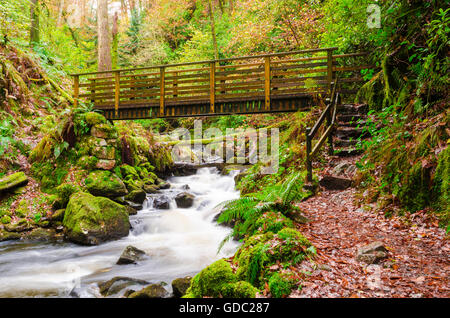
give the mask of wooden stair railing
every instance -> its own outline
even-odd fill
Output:
[[[339,99],[339,93],[337,89],[339,80],[338,76],[333,83],[333,87],[331,95],[329,99],[327,99],[328,104],[323,112],[312,128],[306,128],[306,158],[307,178],[307,182],[312,182],[312,160],[318,153],[327,138],[329,147],[328,150],[329,155],[333,155],[334,151],[333,144],[333,134],[335,127],[336,114],[337,110],[337,106]],[[325,121],[325,118],[327,123],[325,131],[314,146],[312,149],[312,141],[315,136],[318,132],[320,128]]]

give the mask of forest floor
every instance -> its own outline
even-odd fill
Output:
[[[356,190],[351,188],[343,191],[323,191],[298,205],[311,221],[297,226],[317,249],[317,256],[314,262],[302,262],[298,269],[303,273],[307,273],[302,289],[294,291],[289,297],[411,297],[415,298],[428,297],[450,297],[449,277],[450,269],[450,245],[444,229],[438,227],[437,219],[424,212],[419,212],[406,217],[395,216],[387,219],[382,212],[367,211],[357,206]],[[378,264],[368,265],[355,259],[357,248],[375,241],[381,241],[388,250],[388,257]]]

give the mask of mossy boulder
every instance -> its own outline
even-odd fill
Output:
[[[106,118],[102,115],[98,113],[94,112],[89,112],[85,114],[85,119],[86,123],[92,126],[98,125],[107,123],[107,122]]]
[[[85,245],[96,245],[103,242],[123,237],[128,235],[130,227],[129,216],[125,207],[105,197],[96,197],[88,193],[78,192],[71,196],[64,215],[63,224],[66,238],[73,242]]]
[[[118,138],[118,134],[116,128],[113,126],[106,123],[102,123],[104,124],[98,124],[92,127],[91,130],[91,135],[97,138],[108,139],[114,139]]]
[[[73,193],[80,192],[81,190],[79,186],[77,185],[73,185],[68,183],[64,183],[60,185],[55,189],[57,194],[58,199],[58,204],[57,209],[62,209],[66,207],[69,201],[70,197]]]
[[[190,286],[192,279],[192,277],[188,276],[182,278],[178,278],[172,281],[172,285],[173,295],[175,298],[179,298],[184,296]]]
[[[2,193],[8,192],[15,188],[25,185],[28,183],[28,177],[22,172],[17,172],[0,179],[0,193],[4,192]]]
[[[186,192],[183,192],[176,195],[175,200],[178,208],[191,208],[194,202],[195,196],[191,194]]]
[[[92,194],[96,196],[102,196],[111,198],[123,196],[128,194],[128,192],[125,185],[120,178],[111,172],[106,170],[97,170],[90,173],[86,179],[85,182],[86,189]]]
[[[168,293],[162,285],[158,284],[152,284],[139,291],[133,293],[128,296],[128,298],[164,298],[168,297]]]
[[[18,233],[5,231],[0,228],[0,242],[12,240],[19,240],[21,237],[22,236]]]
[[[259,286],[266,281],[266,277],[270,272],[270,266],[278,262],[283,263],[295,264],[301,262],[310,253],[308,249],[311,245],[309,241],[299,232],[293,228],[284,228],[276,234],[269,232],[262,234],[258,234],[248,238],[235,255],[234,261],[238,268],[236,272],[239,279],[247,281],[256,286]]]
[[[2,218],[1,216],[0,222],[3,224],[7,224],[11,223],[12,220],[10,216],[6,215],[5,214]]]
[[[129,193],[129,194],[125,196],[125,200],[130,201],[137,204],[143,204],[143,203],[146,199],[146,193],[144,190],[140,189],[136,190],[134,190]]]
[[[291,272],[291,274],[287,273],[281,273],[275,272],[270,278],[268,282],[269,289],[271,293],[273,298],[280,298],[287,297],[291,293],[293,288],[295,288],[297,280],[293,276]]]
[[[236,276],[233,272],[231,266],[224,260],[222,259],[215,262],[204,269],[193,278],[191,285],[187,291],[186,297],[191,298],[196,298],[206,296],[214,297],[218,297],[221,295],[222,289],[225,285],[230,283],[234,283],[238,281]]]
[[[234,274],[232,269],[229,263],[222,259],[210,265],[204,269],[193,278],[191,282],[191,285],[183,298],[215,297],[238,298],[253,298],[259,290],[246,281],[239,281],[238,277]]]

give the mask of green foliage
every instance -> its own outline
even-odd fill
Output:
[[[268,283],[270,292],[271,292],[272,296],[276,298],[280,298],[288,296],[296,285],[296,280],[290,277],[286,274],[276,273],[274,273],[270,278]]]

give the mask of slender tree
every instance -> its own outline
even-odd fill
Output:
[[[33,46],[33,43],[39,43],[40,39],[39,30],[39,1],[37,0],[31,0],[31,10],[30,8],[31,14],[30,37],[30,46]]]
[[[106,71],[111,70],[112,66],[111,53],[111,46],[109,29],[108,20],[108,0],[98,0],[97,14],[98,36],[98,71]]]
[[[113,69],[117,69],[118,63],[118,12],[116,11],[114,15],[112,29],[112,54],[111,52],[112,58],[112,67]]]
[[[214,52],[214,58],[217,59],[218,59],[218,49],[216,36],[215,29],[214,11],[214,7],[211,0],[208,0],[209,11],[211,27],[212,38],[213,42]]]

